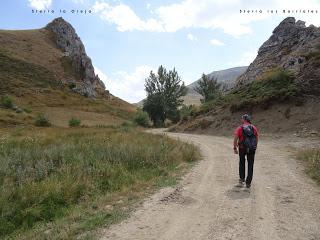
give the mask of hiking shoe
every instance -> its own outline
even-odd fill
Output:
[[[251,186],[251,184],[246,184],[246,188],[250,188]]]
[[[239,182],[236,186],[240,188],[244,186],[245,181],[241,179],[239,179]]]

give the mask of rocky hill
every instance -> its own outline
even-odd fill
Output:
[[[312,25],[306,27],[305,22],[301,21],[302,20],[297,21],[292,17],[288,17],[281,22],[274,30],[270,38],[259,48],[258,55],[255,60],[251,63],[246,72],[237,79],[236,85],[239,86],[255,80],[262,76],[264,74],[277,68],[288,70],[292,72],[296,76],[296,80],[306,93],[315,94],[320,94],[320,83],[319,79],[320,73],[319,62],[311,56],[316,52],[320,46],[320,28]]]
[[[53,33],[54,40],[59,48],[63,51],[63,61],[67,62],[71,62],[72,67],[77,74],[80,79],[66,79],[63,81],[71,85],[74,85],[73,90],[83,95],[91,97],[96,97],[99,93],[102,94],[105,90],[105,85],[94,72],[94,69],[90,58],[87,56],[84,45],[72,26],[61,17],[55,19],[50,23],[46,27],[46,29]]]
[[[320,28],[313,25],[306,27],[304,21],[296,21],[294,18],[290,17],[283,20],[274,30],[270,38],[259,48],[258,55],[245,72],[237,78],[236,83],[234,88],[219,100],[207,103],[195,114],[174,127],[173,130],[180,131],[194,131],[215,134],[232,134],[232,130],[238,125],[241,114],[246,113],[250,113],[253,117],[254,123],[258,125],[262,132],[293,132],[307,134],[319,134],[320,130],[320,121],[319,117],[320,105]]]
[[[211,78],[217,78],[217,81],[223,84],[227,89],[231,89],[235,84],[236,79],[247,70],[247,66],[243,66],[241,67],[237,67],[216,71],[214,71],[206,75]],[[188,94],[184,97],[184,101],[186,105],[190,105],[192,104],[199,105],[200,103],[201,95],[194,91],[194,88],[197,84],[200,79],[198,79],[198,80],[192,83],[187,86],[188,90]]]
[[[25,30],[0,30],[0,97],[8,95],[20,110],[29,109],[21,113],[17,113],[0,105],[0,126],[27,124],[32,123],[37,113],[46,113],[54,125],[65,126],[70,118],[75,117],[80,118],[85,125],[105,125],[122,122],[133,114],[135,110],[133,106],[109,93],[105,88],[104,84],[95,73],[91,60],[87,55],[83,44],[73,27],[62,18],[56,18],[43,29]]]

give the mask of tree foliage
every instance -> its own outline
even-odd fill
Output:
[[[163,126],[165,119],[169,119],[174,122],[179,121],[179,113],[178,108],[183,103],[182,96],[186,95],[187,89],[182,81],[180,77],[175,69],[168,71],[162,66],[160,66],[156,75],[152,70],[149,76],[146,80],[145,85],[145,89],[147,93],[147,97],[145,101],[142,109],[148,113],[155,126]]]
[[[213,77],[210,77],[204,74],[202,74],[202,76],[198,83],[196,87],[194,87],[194,90],[198,93],[204,98],[200,100],[202,103],[207,102],[211,100],[213,100],[217,98],[221,95],[221,84],[217,82],[217,78]]]

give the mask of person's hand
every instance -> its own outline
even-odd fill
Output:
[[[234,154],[238,154],[238,149],[236,148],[234,148]]]

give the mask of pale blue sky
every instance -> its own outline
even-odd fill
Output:
[[[248,65],[254,58],[260,45],[271,35],[272,31],[285,16],[294,16],[298,19],[306,20],[308,24],[320,25],[320,2],[316,0],[306,0],[302,1],[294,0],[271,0],[267,2],[260,0],[142,0],[31,0],[2,0],[0,4],[0,29],[26,29],[41,28],[54,18],[61,16],[72,24],[85,45],[87,53],[92,59],[96,71],[105,83],[108,90],[113,94],[130,102],[136,102],[144,98],[144,81],[151,69],[155,69],[161,64],[170,69],[175,67],[184,81],[188,84],[198,79],[201,74],[232,67]],[[317,10],[317,13],[283,13],[282,9],[291,10]],[[73,9],[87,9],[95,10],[90,14],[73,14],[69,11]],[[36,14],[32,13],[32,9],[46,9],[55,10],[54,14],[48,13]],[[262,13],[241,14],[239,9],[250,10],[262,10]],[[270,9],[279,11],[273,14],[267,13]],[[68,13],[60,14],[59,9],[65,9]]]

